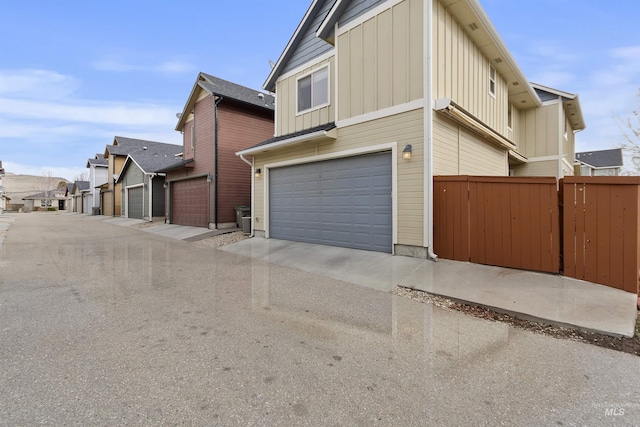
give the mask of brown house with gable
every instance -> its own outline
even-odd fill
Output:
[[[245,149],[274,136],[274,96],[200,72],[175,129],[183,134],[183,160],[181,164],[160,172],[166,172],[167,190],[167,215],[170,223],[218,229],[236,225],[235,207],[242,205],[249,206],[251,198],[251,166],[236,156],[236,152]]]

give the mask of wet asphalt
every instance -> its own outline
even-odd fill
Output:
[[[29,425],[367,425],[640,425],[640,357],[566,340],[560,340],[420,303],[372,289],[249,258],[79,216],[46,213],[16,214],[0,247],[0,426]]]

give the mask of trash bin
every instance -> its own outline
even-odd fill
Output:
[[[238,228],[242,228],[243,226],[243,217],[252,215],[251,214],[251,208],[248,206],[240,205],[242,206],[237,206],[235,207],[236,215],[236,224]]]
[[[242,228],[243,234],[251,234],[251,217],[249,216],[244,216],[246,217],[242,217]]]
[[[101,215],[101,208],[99,207],[92,207],[92,215]]]

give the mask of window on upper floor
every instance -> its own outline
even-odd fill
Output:
[[[496,95],[496,70],[490,64],[489,67],[489,92],[491,96],[495,97]]]
[[[297,79],[297,113],[302,113],[317,108],[325,106],[329,104],[329,75],[328,66],[327,66]]]
[[[508,103],[507,112],[507,127],[510,131],[513,127],[513,119],[512,117],[513,107],[511,103]]]

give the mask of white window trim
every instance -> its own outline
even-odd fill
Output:
[[[295,101],[296,117],[315,111],[328,106],[331,104],[331,74],[329,64],[326,64],[320,67],[319,67],[297,77],[295,83]],[[302,111],[298,111],[298,101],[299,103],[298,93],[299,81],[316,73],[324,69],[327,69],[327,102],[310,108]],[[312,89],[313,87],[313,78],[311,78],[312,82]]]
[[[489,93],[494,99],[496,98],[497,88],[497,72],[495,68],[490,64],[489,65],[489,75],[488,73],[489,80],[489,84],[488,88]],[[491,89],[491,83],[493,83],[493,92]],[[491,75],[493,70],[493,79]]]
[[[395,254],[395,247],[398,243],[398,229],[397,231],[398,217],[397,197],[398,189],[397,184],[398,154],[397,141],[387,143],[324,154],[284,161],[264,164],[263,169],[264,178],[263,191],[264,198],[263,209],[263,213],[265,238],[270,238],[270,219],[269,215],[270,201],[270,169],[275,168],[342,158],[387,151],[391,150],[392,154],[392,254]]]

